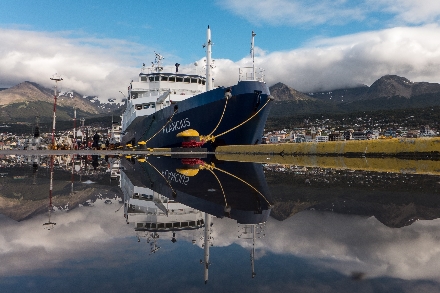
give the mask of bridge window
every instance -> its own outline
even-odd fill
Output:
[[[168,76],[161,76],[161,81],[168,81]]]
[[[147,109],[151,106],[149,104],[143,104],[143,109]]]
[[[136,104],[135,106],[136,110],[141,110],[142,109],[142,105],[140,104]]]
[[[181,77],[176,77],[176,82],[183,82],[183,78]]]
[[[170,82],[175,82],[175,76],[170,76],[169,79]]]
[[[147,81],[147,76],[141,76],[141,81]]]
[[[190,78],[189,77],[185,77],[184,80],[184,82],[189,83],[190,83]]]
[[[154,76],[150,76],[148,77],[150,82],[154,81]]]
[[[195,78],[191,78],[191,83],[197,83],[198,81],[199,80]]]

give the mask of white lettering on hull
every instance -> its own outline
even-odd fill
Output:
[[[180,119],[182,120],[172,122],[163,129],[163,133],[168,133],[185,128],[190,126],[190,122],[188,118],[183,118],[185,119]]]
[[[189,182],[189,177],[182,174],[166,170],[162,172],[162,175],[166,178],[171,181],[185,185]]]

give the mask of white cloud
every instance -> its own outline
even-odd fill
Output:
[[[348,276],[355,271],[365,272],[367,278],[382,277],[391,277],[412,280],[420,279],[440,281],[440,273],[437,268],[440,261],[439,232],[439,220],[419,221],[409,226],[397,229],[386,227],[373,217],[366,217],[322,212],[304,211],[282,222],[270,218],[263,231],[266,237],[256,239],[257,266],[260,258],[271,253],[297,256],[321,268],[337,271]],[[29,271],[60,266],[68,259],[80,259],[98,255],[101,260],[114,254],[115,238],[125,238],[136,243],[134,225],[126,225],[121,212],[116,214],[114,205],[106,205],[101,201],[97,201],[93,207],[83,207],[67,212],[54,212],[52,220],[58,224],[50,231],[44,230],[42,224],[47,220],[46,215],[41,215],[26,221],[18,223],[1,216],[0,241],[0,255],[2,259],[1,275],[13,275]],[[227,218],[221,219],[213,218],[212,232],[214,247],[227,247],[235,243],[251,251],[252,239],[239,239],[238,235],[243,231],[243,225],[237,225],[235,221]],[[196,238],[196,244],[201,248],[203,230],[177,232],[177,240],[192,242]],[[158,245],[161,246],[162,241],[169,242],[171,234],[166,235],[161,234]],[[120,257],[118,261],[123,261],[124,257]]]
[[[68,212],[56,212],[52,214],[51,221],[56,223],[53,229],[49,230],[44,229],[42,224],[48,221],[47,215],[40,215],[29,220],[21,222],[16,222],[1,217],[2,224],[0,242],[0,255],[4,265],[0,267],[0,275],[13,275],[26,270],[34,271],[39,269],[58,266],[62,261],[75,258],[79,255],[83,256],[90,255],[104,248],[112,239],[133,236],[133,230],[126,226],[121,213],[114,213],[115,206],[104,204],[104,200],[98,200],[93,207],[78,208]]]
[[[356,5],[352,5],[349,1],[341,0],[334,1],[328,0],[298,0],[294,1],[290,0],[273,0],[269,1],[265,0],[243,0],[239,1],[229,0],[224,1],[218,1],[218,5],[246,19],[250,22],[259,25],[266,23],[272,25],[322,24],[327,22],[336,23],[346,22],[350,20],[359,20],[364,18],[364,14],[361,8]]]
[[[440,252],[438,230],[440,220],[424,221],[419,221],[409,226],[397,229],[387,227],[374,218],[340,214],[305,211],[281,222],[270,219],[267,224],[265,230],[266,237],[256,240],[256,251],[260,256],[269,253],[293,255],[305,259],[319,267],[335,270],[345,275],[350,276],[352,272],[364,272],[367,278],[382,277],[388,277],[401,278],[406,280],[427,279],[440,281],[440,274],[436,268],[440,260]],[[228,219],[214,220],[213,232],[214,246],[227,246],[236,243],[250,250],[251,240],[239,240],[236,227]]]
[[[340,37],[315,39],[301,48],[288,51],[269,52],[256,48],[256,67],[265,69],[266,82],[271,85],[277,82],[282,82],[302,92],[307,92],[357,86],[361,84],[369,85],[382,76],[388,74],[396,74],[417,81],[440,82],[440,37],[440,28],[437,24],[418,27],[399,27],[355,34]],[[137,79],[141,64],[146,60],[153,60],[153,49],[145,48],[138,44],[119,40],[96,39],[88,37],[79,37],[73,38],[67,33],[54,34],[26,31],[0,29],[0,38],[2,42],[0,49],[0,86],[12,86],[26,80],[34,81],[48,87],[54,86],[49,78],[56,72],[62,76],[61,90],[75,90],[85,95],[94,95],[105,101],[109,98],[121,98],[119,91],[125,92],[130,79]],[[214,76],[216,85],[230,86],[237,82],[239,67],[251,66],[251,59],[247,57],[237,62],[226,59],[216,59],[215,63]],[[179,71],[193,74],[197,72],[203,75],[203,59],[199,59],[197,68],[192,64],[182,64]],[[165,68],[174,71],[174,65]],[[165,61],[174,59],[166,57]]]
[[[437,69],[440,65],[440,27],[436,25],[428,25],[420,27],[399,27],[377,31],[361,33],[334,38],[316,39],[302,48],[289,51],[269,53],[256,59],[256,66],[266,69],[266,81],[270,85],[280,81],[302,92],[307,92],[357,86],[361,84],[369,85],[382,76],[388,74],[394,74],[406,77],[413,81],[440,82],[440,73]],[[231,74],[228,62],[218,62],[216,72],[217,84],[233,84],[238,74]],[[251,62],[250,58],[246,58],[236,63],[240,66],[249,66]],[[221,73],[226,70],[226,74]]]
[[[371,8],[377,11],[384,11],[395,15],[395,21],[400,22],[404,24],[424,24],[428,23],[437,22],[440,20],[440,2],[436,0],[422,0],[424,1],[416,0],[367,0],[366,2],[369,4]]]
[[[100,39],[87,36],[75,36],[70,32],[48,33],[31,31],[0,29],[0,38],[2,42],[0,49],[0,86],[12,86],[26,80],[33,81],[48,87],[54,86],[49,79],[56,72],[64,79],[60,85],[62,90],[73,89],[83,94],[90,95],[98,95],[104,100],[111,97],[120,97],[119,90],[124,91],[131,79],[136,77],[140,69],[144,55],[154,51],[137,44],[115,39]]]
[[[375,21],[377,17],[384,18],[386,23],[415,24],[425,24],[439,21],[440,11],[440,2],[435,0],[363,0],[355,1],[339,0],[337,1],[325,0],[244,0],[240,1],[228,0],[218,1],[218,5],[231,12],[244,18],[250,22],[257,25],[267,24],[272,25],[319,25],[323,24],[340,25],[349,23],[353,21],[366,21],[370,22]]]

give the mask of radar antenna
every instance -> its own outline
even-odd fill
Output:
[[[161,62],[164,58],[165,59],[162,55],[156,52],[154,52],[155,54],[155,60],[153,64],[151,65],[154,67],[155,71],[159,73],[159,72],[163,70],[163,67],[161,66]]]

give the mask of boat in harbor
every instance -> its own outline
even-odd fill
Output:
[[[238,81],[236,85],[225,87],[214,87],[212,73],[211,49],[212,43],[209,25],[207,30],[206,53],[206,76],[179,73],[179,63],[175,63],[175,72],[164,72],[161,62],[164,57],[157,53],[151,68],[143,67],[138,80],[130,83],[126,104],[126,108],[121,117],[121,146],[141,146],[150,148],[201,147],[212,150],[221,145],[245,145],[261,143],[264,128],[271,104],[270,92],[262,77],[257,77],[254,64],[250,67],[240,68]],[[252,32],[251,53],[254,61],[254,41],[255,33]]]
[[[123,204],[125,221],[134,228],[139,243],[143,238],[150,246],[150,255],[158,252],[161,247],[159,239],[175,243],[180,239],[192,239],[192,243],[201,246],[204,251],[203,257],[200,261],[204,268],[204,283],[208,282],[210,259],[210,247],[214,245],[212,232],[216,227],[213,220],[227,218],[238,228],[237,237],[243,241],[250,241],[251,251],[250,257],[251,263],[251,277],[255,278],[255,245],[256,237],[264,237],[264,228],[270,214],[272,206],[272,199],[264,175],[262,164],[217,161],[212,155],[204,159],[190,158],[175,159],[169,156],[160,157],[154,156],[145,157],[139,156],[129,156],[120,161],[121,170],[119,183],[124,197]]]
[[[266,222],[272,207],[272,199],[264,175],[262,164],[219,161],[212,157],[204,159],[187,158],[177,159],[166,156],[160,157],[149,155],[148,159],[141,157],[133,157],[121,160],[121,176],[120,181],[121,189],[130,190],[123,193],[131,196],[136,193],[143,194],[131,187],[127,189],[126,184],[147,188],[153,192],[159,194],[169,202],[178,202],[189,207],[208,213],[218,218],[228,217],[235,220],[241,224],[253,224]]]

